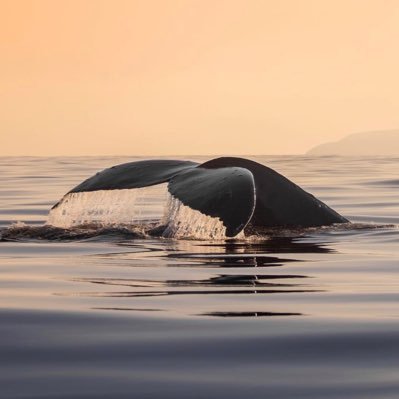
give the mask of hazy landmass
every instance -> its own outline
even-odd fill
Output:
[[[312,148],[305,154],[314,155],[399,155],[399,130],[392,130],[388,131],[378,131],[358,133],[352,134],[338,141],[334,142],[325,143]]]

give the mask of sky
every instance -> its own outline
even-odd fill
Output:
[[[399,1],[393,0],[136,0],[0,0],[0,155],[135,155],[298,154],[327,141],[333,141],[355,132],[399,128]]]

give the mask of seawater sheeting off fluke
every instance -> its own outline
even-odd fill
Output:
[[[209,239],[226,239],[226,228],[223,223],[219,218],[209,216],[204,214],[185,205],[178,199],[169,194],[164,217],[161,223],[167,227],[163,233],[163,237],[178,238],[191,238],[208,240]]]
[[[81,225],[90,224],[102,226],[120,226],[124,225],[133,226],[143,225],[153,223],[157,223],[161,220],[164,213],[164,208],[166,200],[167,188],[165,183],[158,185],[135,189],[113,190],[104,190],[85,192],[73,192],[66,195],[50,212],[48,217],[47,224],[57,227],[68,228]]]

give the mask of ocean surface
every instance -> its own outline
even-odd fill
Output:
[[[0,398],[9,398],[261,398],[374,399],[399,398],[399,158],[376,158],[288,156],[249,157],[273,168],[318,197],[351,221],[352,225],[293,231],[276,231],[269,235],[243,238],[239,240],[205,240],[152,238],[120,228],[62,231],[43,228],[50,208],[71,188],[103,168],[138,159],[133,157],[0,158]],[[160,199],[154,194],[141,204],[149,215],[160,210]],[[197,162],[208,158],[192,157]]]

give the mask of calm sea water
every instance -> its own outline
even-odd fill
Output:
[[[198,241],[131,237],[122,231],[110,230],[97,235],[47,236],[35,235],[33,227],[42,225],[51,206],[66,192],[85,178],[106,167],[136,159],[119,157],[65,158],[0,158],[0,226],[7,239],[0,242],[0,398],[338,398],[399,398],[399,158],[277,157],[251,157],[275,169],[308,190],[355,223],[352,227],[329,228],[277,233],[272,236],[240,241]],[[17,222],[27,223],[26,234],[10,234],[10,225]]]

